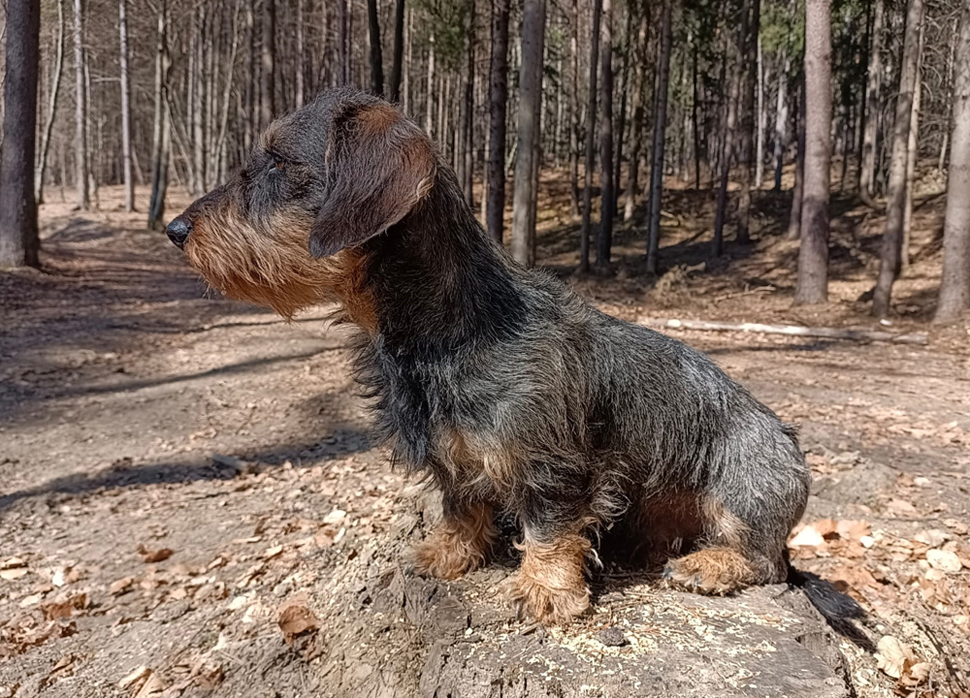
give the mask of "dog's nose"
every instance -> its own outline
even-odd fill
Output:
[[[186,241],[192,230],[192,223],[181,215],[170,222],[166,229],[167,234],[170,240],[182,250]]]

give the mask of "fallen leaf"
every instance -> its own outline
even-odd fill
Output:
[[[789,544],[794,547],[817,547],[824,544],[825,541],[823,535],[816,530],[813,525],[806,525],[797,535],[793,537]]]
[[[918,662],[910,667],[908,672],[901,677],[901,683],[907,687],[913,687],[925,683],[929,678],[931,671],[931,664],[927,662]]]
[[[148,548],[142,544],[138,546],[138,551],[141,556],[144,563],[156,563],[169,559],[174,553],[174,551],[168,548],[164,548],[153,550]]]
[[[283,545],[278,545],[270,548],[265,551],[264,555],[264,559],[270,559],[274,558],[282,553],[283,549]]]
[[[926,552],[926,558],[931,567],[942,572],[949,574],[954,574],[959,572],[962,568],[962,564],[959,558],[954,552],[945,550],[931,549]]]
[[[28,574],[28,569],[24,568],[12,568],[0,570],[0,579],[7,581],[12,581],[20,578]]]
[[[910,647],[893,636],[885,636],[877,643],[877,667],[890,677],[898,679],[909,672],[912,666],[916,664],[916,659]]]
[[[6,560],[0,564],[0,570],[7,570],[26,567],[27,564],[26,561],[21,558],[17,557],[11,557]]]
[[[278,624],[284,635],[284,640],[290,645],[296,637],[304,633],[314,631],[319,628],[319,620],[308,607],[296,604],[291,604],[284,607],[280,613],[278,620]]]
[[[112,583],[108,588],[109,593],[116,596],[124,594],[131,590],[135,580],[133,577],[124,577]]]
[[[346,511],[339,509],[333,509],[323,520],[324,524],[336,525],[343,521],[346,516]]]

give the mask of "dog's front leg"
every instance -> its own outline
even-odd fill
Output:
[[[557,624],[566,623],[585,612],[589,606],[590,593],[584,577],[585,558],[591,551],[591,543],[584,533],[584,518],[571,511],[575,504],[559,505],[540,496],[526,501],[525,510],[521,515],[524,525],[524,540],[518,547],[524,552],[520,570],[505,582],[505,591],[517,610],[517,616],[528,616],[542,623]]]
[[[492,506],[484,503],[472,503],[455,500],[445,496],[443,519],[431,534],[415,548],[413,555],[414,572],[448,580],[455,579],[481,566],[486,558],[497,536]]]

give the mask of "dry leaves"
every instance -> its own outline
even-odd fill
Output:
[[[138,546],[137,552],[142,556],[143,562],[147,564],[160,562],[169,559],[174,553],[174,551],[168,548],[164,548],[153,550],[142,544]]]
[[[164,690],[164,684],[156,673],[146,666],[141,666],[135,670],[119,682],[120,688],[129,690],[132,698],[147,698],[161,694]]]
[[[929,677],[931,667],[929,663],[918,661],[910,646],[891,636],[885,636],[878,642],[876,658],[878,668],[890,677],[898,680],[901,686],[908,687],[914,687],[926,681]]]
[[[283,633],[285,642],[289,645],[293,644],[295,638],[306,633],[313,632],[319,629],[319,620],[307,605],[305,594],[298,594],[281,607],[278,618],[278,625]]]

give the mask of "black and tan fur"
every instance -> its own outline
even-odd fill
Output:
[[[669,561],[665,575],[674,583],[704,593],[727,593],[749,585],[784,581],[789,573],[785,539],[805,508],[811,476],[792,430],[699,352],[669,337],[602,314],[548,274],[519,267],[487,236],[465,202],[454,173],[440,160],[427,136],[389,104],[354,90],[328,92],[306,107],[275,122],[261,140],[248,166],[228,183],[199,200],[171,224],[168,232],[210,284],[229,296],[272,307],[285,317],[318,302],[337,301],[345,319],[361,327],[358,378],[374,395],[378,430],[407,468],[427,475],[444,495],[444,521],[414,553],[417,571],[451,580],[485,563],[498,533],[492,516],[500,509],[514,514],[522,526],[522,567],[506,586],[509,597],[540,621],[564,622],[584,612],[590,603],[585,575],[598,533],[614,524],[639,548],[683,542],[687,554]]]

